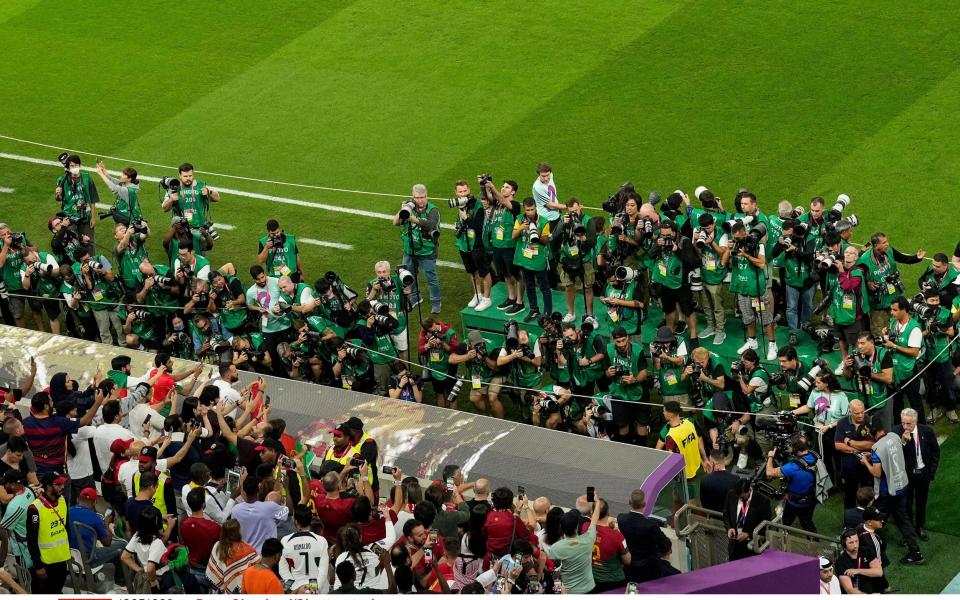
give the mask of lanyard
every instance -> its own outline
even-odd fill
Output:
[[[820,586],[822,590],[825,594],[829,594],[831,593],[829,584],[824,585],[824,583],[821,579],[820,584]]]

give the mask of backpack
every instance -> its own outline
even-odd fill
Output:
[[[805,471],[814,475],[815,479],[815,484],[812,496],[817,503],[822,504],[827,500],[829,490],[834,486],[825,465],[819,456],[813,452],[809,452],[817,459],[812,466],[803,459],[795,458],[791,460]]]

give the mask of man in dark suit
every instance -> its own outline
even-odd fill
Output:
[[[730,561],[753,556],[757,554],[748,548],[748,544],[752,537],[754,529],[763,521],[772,519],[773,513],[769,499],[759,493],[754,493],[749,480],[739,480],[728,496],[723,514],[729,540],[729,548],[728,553]]]
[[[875,497],[874,488],[871,486],[863,486],[856,491],[856,508],[844,509],[843,520],[843,525],[844,529],[855,529],[864,523],[864,512],[866,508],[872,506]]]
[[[917,414],[915,410],[908,408],[901,411],[901,424],[893,428],[893,432],[900,436],[903,445],[905,463],[909,481],[907,503],[919,538],[926,542],[929,538],[925,526],[926,508],[930,484],[934,479],[940,460],[940,447],[933,429],[925,424],[918,424]]]
[[[700,501],[701,507],[718,512],[723,512],[728,494],[741,479],[736,475],[725,470],[730,463],[730,458],[718,449],[712,449],[711,454],[711,459],[714,465],[714,470],[700,481]]]
[[[632,492],[629,500],[630,512],[620,514],[617,518],[617,524],[626,541],[631,557],[631,563],[624,568],[626,581],[638,583],[655,579],[660,576],[660,570],[657,566],[659,558],[671,549],[671,543],[661,529],[656,521],[646,516],[643,512],[645,505],[645,493],[638,489]]]

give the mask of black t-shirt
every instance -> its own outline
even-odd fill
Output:
[[[849,417],[844,417],[838,422],[835,432],[834,440],[841,443],[847,438],[853,441],[863,441],[872,439],[866,419],[859,425],[854,425],[851,421]],[[863,468],[860,462],[857,454],[841,453],[841,468],[844,473],[851,474],[858,470],[858,468]]]
[[[835,564],[835,573],[838,577],[844,574],[847,569],[861,569],[868,568],[870,562],[876,558],[872,548],[861,545],[858,552],[858,558],[851,558],[846,552],[842,552]],[[868,577],[861,575],[856,575],[851,577],[854,587],[867,594],[882,592],[882,585],[880,582],[880,578]]]

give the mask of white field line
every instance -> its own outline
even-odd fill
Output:
[[[299,238],[296,241],[311,245],[347,250],[353,250],[354,246],[350,244],[345,244],[341,243],[318,240],[311,238]]]
[[[0,187],[0,193],[11,193],[15,192],[15,188],[5,187]]]
[[[292,205],[373,218],[392,221],[394,215],[392,214],[350,208],[316,202],[227,188],[216,186],[217,190],[224,193],[237,196],[269,201],[275,203]],[[0,153],[0,158],[35,164],[62,167],[60,163],[55,161],[8,153]],[[143,175],[139,175],[139,179],[144,181],[159,182],[161,178]],[[454,230],[454,225],[447,223],[441,223],[441,228]],[[93,167],[82,167],[85,171],[96,172]],[[111,174],[117,175],[120,173],[111,170]]]

